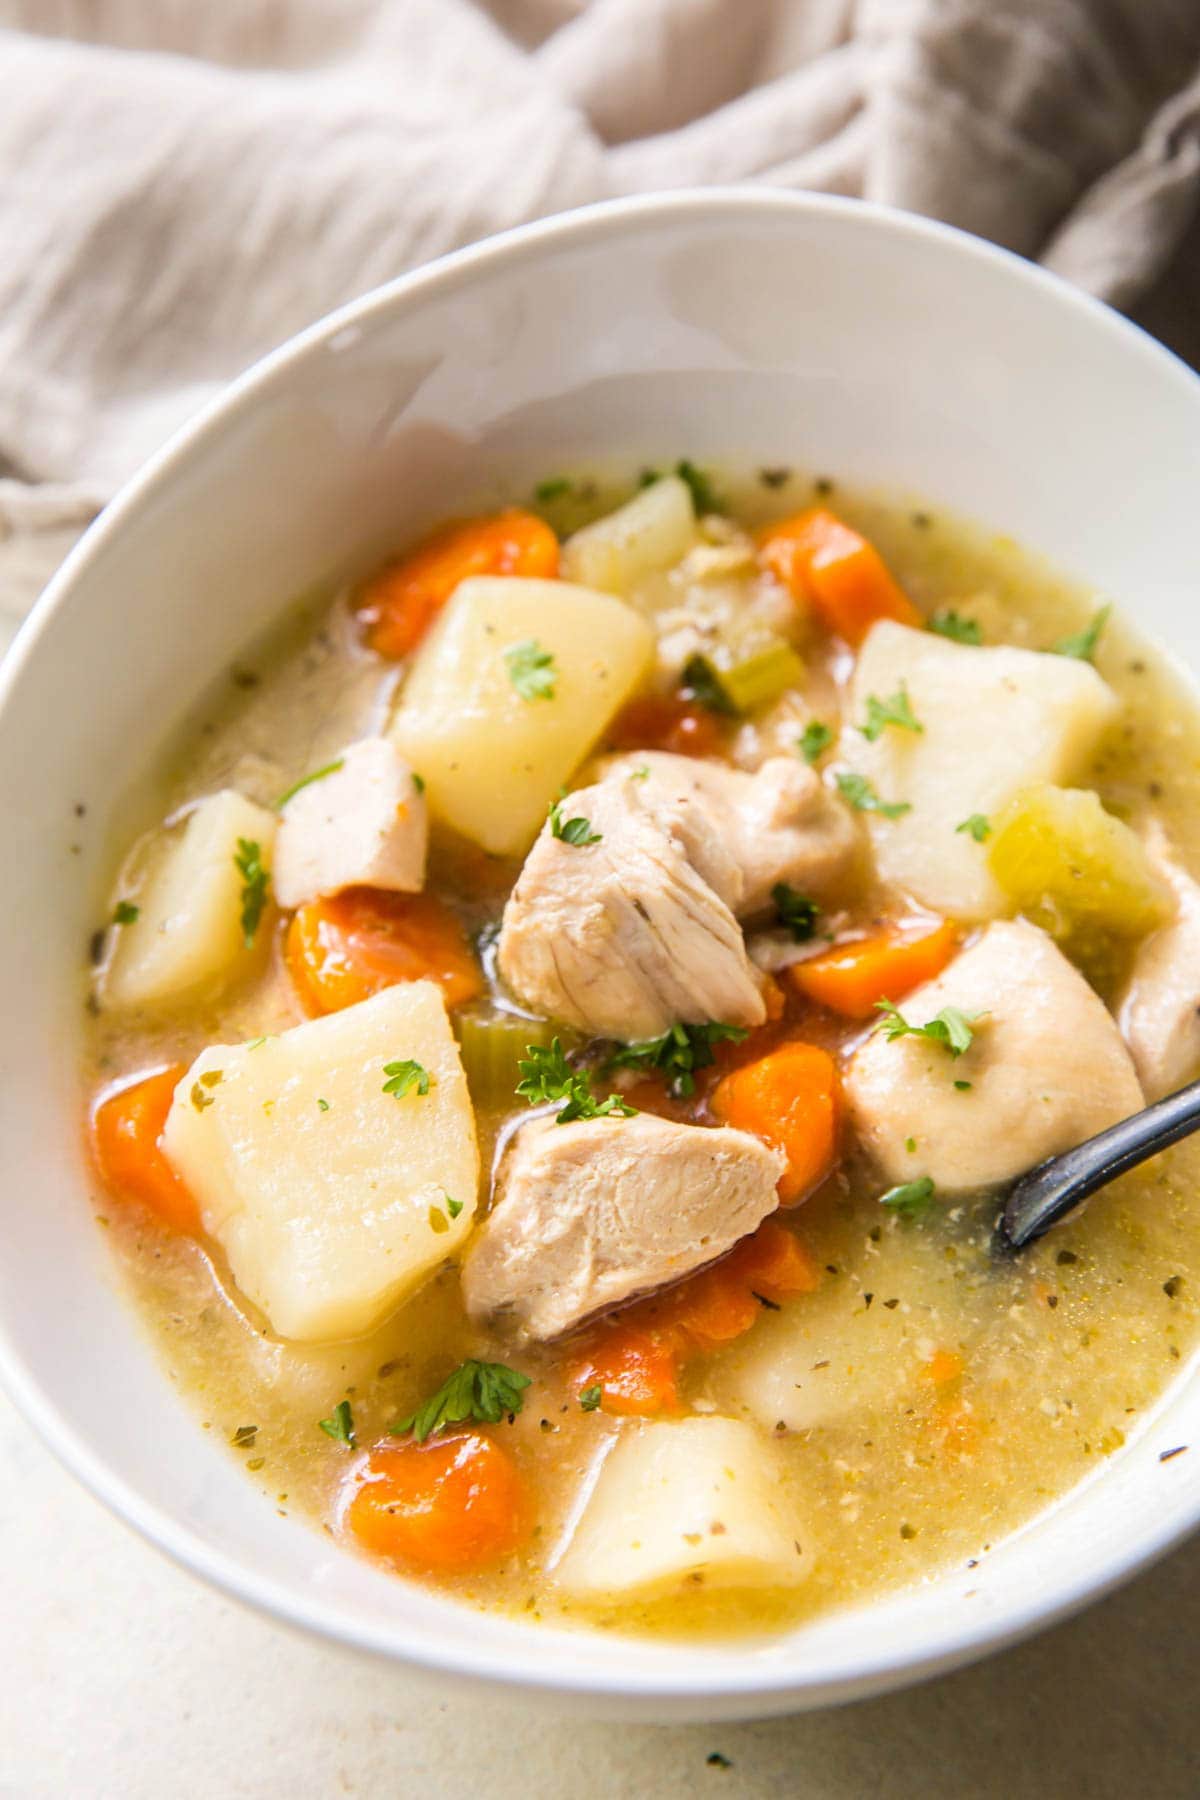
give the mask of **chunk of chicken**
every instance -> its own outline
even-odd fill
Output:
[[[561,820],[584,819],[596,842],[575,844],[542,828],[506,906],[498,947],[499,970],[516,996],[533,1010],[568,1023],[585,1034],[632,1040],[659,1036],[676,1022],[757,1025],[766,1017],[760,986],[727,897],[740,891],[741,874],[728,849],[698,809],[642,793],[648,782],[609,779],[571,794],[559,804]]]
[[[1117,1013],[1120,1029],[1130,1050],[1147,1099],[1153,1101],[1177,1089],[1200,1072],[1200,887],[1172,857],[1166,834],[1156,824],[1146,836],[1146,847],[1153,867],[1169,886],[1177,906],[1174,920],[1145,939],[1138,949]]]
[[[868,1037],[851,1058],[844,1087],[855,1127],[890,1182],[899,1183],[928,1174],[943,1193],[952,1194],[1003,1183],[1138,1110],[1144,1102],[1132,1061],[1104,1004],[1043,931],[1025,921],[993,923],[935,979],[914,990],[903,1002],[903,1017],[912,1025],[926,1024],[946,1005],[980,1015],[970,1048],[955,1060],[943,1044],[915,1035],[888,1040],[880,1031]]]
[[[816,773],[793,756],[769,758],[753,773],[666,752],[645,752],[622,756],[608,765],[608,779],[637,780],[648,806],[666,802],[684,815],[700,813],[705,834],[715,834],[731,856],[741,879],[734,893],[723,895],[739,917],[750,917],[770,906],[772,888],[782,881],[818,898],[843,881],[858,851],[859,837],[848,810],[825,787]]]
[[[274,882],[278,904],[288,909],[352,885],[364,884],[400,892],[417,892],[423,887],[427,844],[426,802],[410,767],[390,740],[376,735],[353,744],[341,753],[338,767],[301,788],[284,805],[276,839]]]
[[[524,1338],[552,1339],[598,1312],[681,1277],[720,1256],[776,1208],[783,1156],[737,1129],[696,1127],[641,1114],[631,1118],[606,1118],[560,1125],[549,1119],[530,1122],[519,1133],[500,1173],[500,1198],[472,1242],[462,1270],[463,1293],[470,1317],[505,1324]]]

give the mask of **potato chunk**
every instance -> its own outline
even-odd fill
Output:
[[[849,717],[852,728],[864,724],[871,696],[885,702],[904,689],[919,732],[888,724],[872,743],[856,728],[842,732],[841,757],[855,771],[867,777],[885,803],[906,803],[911,809],[895,820],[867,814],[880,875],[933,909],[963,919],[999,918],[1013,907],[988,866],[986,846],[958,827],[977,813],[992,822],[1021,789],[1039,781],[1062,782],[1082,773],[1102,731],[1118,712],[1117,697],[1089,664],[1068,657],[1005,647],[983,648],[962,645],[930,633],[888,621],[876,625],[865,639],[854,676]]]
[[[706,1586],[746,1587],[797,1582],[808,1574],[812,1559],[779,1489],[767,1448],[747,1424],[715,1416],[696,1417],[624,1426],[553,1573],[564,1589],[583,1598],[655,1598],[678,1588],[689,1576],[702,1573]]]
[[[248,968],[258,947],[267,941],[269,920],[260,920],[251,946],[246,945],[242,917],[245,876],[236,865],[240,839],[258,845],[263,865],[269,869],[276,828],[275,816],[231,790],[223,790],[198,802],[180,827],[161,831],[135,853],[133,880],[123,877],[119,889],[126,902],[137,906],[137,919],[119,926],[115,950],[102,982],[107,1004],[129,1008],[175,1000]]]
[[[688,485],[676,475],[656,480],[619,509],[574,533],[562,548],[562,573],[569,579],[611,594],[626,595],[642,580],[677,563],[696,542],[694,510]]]
[[[370,736],[344,749],[331,772],[299,788],[283,807],[275,853],[275,885],[279,904],[287,909],[358,883],[399,892],[419,892],[424,884],[427,838],[426,803],[412,771],[389,739]]]
[[[654,652],[651,629],[637,613],[613,597],[564,582],[482,577],[462,582],[417,656],[390,730],[396,745],[423,776],[434,816],[494,854],[513,855],[525,851],[544,821],[549,805],[648,669]],[[548,655],[533,686],[521,676],[523,661]]]
[[[251,1045],[212,1046],[201,1054],[178,1087],[162,1138],[165,1152],[199,1203],[205,1229],[223,1246],[236,1284],[283,1337],[312,1341],[351,1337],[373,1327],[465,1240],[474,1216],[479,1166],[474,1120],[459,1056],[440,991],[431,981],[402,983],[364,1002]],[[428,1092],[387,1093],[385,1065],[408,1060],[419,1064],[429,1077]],[[462,1206],[451,1218],[449,1198]]]

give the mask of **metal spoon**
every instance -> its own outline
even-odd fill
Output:
[[[1039,1237],[1089,1195],[1137,1165],[1200,1128],[1200,1079],[1066,1152],[1045,1161],[1018,1179],[1011,1189],[996,1227],[994,1250],[1009,1255]]]

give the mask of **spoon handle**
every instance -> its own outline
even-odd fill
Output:
[[[1090,1194],[1155,1154],[1200,1128],[1200,1079],[1113,1126],[1080,1145],[1033,1168],[1013,1185],[997,1227],[998,1248],[1016,1251],[1046,1231]]]

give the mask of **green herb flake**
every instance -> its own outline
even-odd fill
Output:
[[[875,742],[889,726],[915,733],[923,733],[924,727],[913,714],[906,687],[902,682],[894,694],[882,700],[873,694],[866,698],[866,719],[859,729],[868,742]]]
[[[989,819],[984,815],[977,813],[971,815],[955,827],[956,834],[967,834],[977,843],[983,843],[991,833],[992,828]]]
[[[455,1219],[459,1217],[463,1210],[464,1203],[460,1200],[454,1198],[444,1191],[444,1195],[446,1204],[447,1211],[451,1219]]]
[[[953,641],[966,645],[979,646],[982,642],[982,633],[978,623],[961,615],[953,609],[944,609],[934,614],[928,623],[928,629]]]
[[[714,1046],[721,1041],[741,1042],[748,1035],[745,1028],[714,1022],[704,1024],[675,1024],[659,1038],[633,1042],[617,1047],[605,1061],[605,1072],[615,1067],[631,1068],[643,1073],[657,1072],[667,1078],[672,1093],[678,1097],[689,1097],[695,1090],[695,1071],[710,1066],[714,1060]]]
[[[600,1384],[594,1384],[580,1391],[579,1398],[580,1406],[583,1411],[590,1412],[598,1409],[602,1399],[602,1389]]]
[[[602,841],[602,834],[592,832],[590,821],[580,816],[563,820],[560,800],[556,800],[549,806],[548,817],[552,837],[575,847],[586,847]]]
[[[706,1761],[708,1766],[726,1769],[732,1766],[731,1759],[717,1751],[708,1754]]]
[[[816,762],[833,741],[835,734],[829,726],[819,720],[812,720],[806,726],[802,734],[796,741],[801,756],[811,766]]]
[[[884,1016],[875,1028],[882,1031],[889,1042],[906,1036],[923,1037],[948,1049],[952,1057],[957,1058],[970,1047],[974,1033],[973,1028],[986,1014],[981,1012],[969,1013],[954,1006],[946,1006],[925,1024],[918,1026],[911,1025],[891,1002],[884,1000],[876,1003],[877,1008]]]
[[[685,696],[689,697],[710,711],[723,716],[735,715],[735,710],[710,663],[702,654],[696,654],[689,659],[682,671],[682,685]]]
[[[483,1423],[496,1424],[506,1415],[514,1415],[522,1410],[525,1389],[529,1387],[531,1378],[505,1365],[472,1359],[461,1364],[433,1394],[411,1413],[395,1421],[388,1429],[393,1436],[411,1434],[416,1441],[423,1443],[432,1434],[469,1418]]]
[[[586,1073],[571,1067],[557,1035],[549,1046],[529,1045],[518,1066],[521,1077],[515,1092],[530,1104],[563,1102],[555,1122],[564,1124],[577,1120],[612,1116],[633,1117],[638,1111],[614,1093],[601,1103],[596,1100]]]
[[[684,481],[690,491],[695,512],[699,516],[720,511],[709,477],[686,459],[682,459],[675,466],[675,474]]]
[[[772,888],[771,893],[781,924],[787,928],[795,942],[806,942],[814,936],[819,911],[817,904],[812,900],[787,884],[780,882]]]
[[[206,1077],[202,1077],[192,1084],[189,1095],[190,1101],[196,1111],[201,1112],[214,1103],[214,1097],[211,1093],[206,1091],[216,1085],[222,1077],[219,1071],[209,1071],[209,1075],[216,1074],[216,1082]]]
[[[384,1065],[383,1072],[388,1078],[383,1085],[382,1092],[402,1100],[415,1088],[417,1094],[422,1097],[429,1094],[432,1078],[429,1073],[420,1062],[408,1058]]]
[[[115,907],[112,921],[115,925],[122,926],[135,923],[140,915],[140,907],[125,900],[119,900]]]
[[[531,637],[511,645],[504,651],[504,660],[512,686],[524,701],[553,700],[556,692],[557,675],[554,657]]]
[[[847,771],[839,771],[836,776],[837,787],[842,796],[856,810],[875,813],[892,820],[899,818],[911,810],[911,804],[906,802],[886,802],[881,799],[868,779],[860,774]]]
[[[957,1079],[954,1082],[955,1089],[959,1091],[970,1091],[973,1085],[969,1080]]]
[[[344,766],[344,758],[339,758],[303,776],[286,789],[275,802],[275,810],[281,810],[300,792],[307,787],[341,770]]]
[[[331,1417],[319,1421],[319,1427],[326,1435],[352,1449],[357,1447],[357,1442],[350,1400],[342,1400],[335,1408]]]
[[[263,863],[261,847],[258,842],[238,837],[237,852],[233,858],[235,866],[242,879],[240,920],[245,948],[251,948],[267,902],[269,875]]]
[[[318,1097],[316,1103],[319,1110],[327,1113],[330,1109],[330,1104],[326,1098]]]
[[[230,1441],[234,1447],[245,1448],[254,1444],[258,1430],[258,1426],[254,1424],[240,1426],[236,1429]]]
[[[891,1188],[880,1197],[880,1204],[887,1207],[902,1218],[911,1219],[918,1217],[926,1210],[933,1200],[935,1192],[935,1185],[931,1177],[925,1176]]]
[[[1111,605],[1107,604],[1099,609],[1087,627],[1077,633],[1064,637],[1053,645],[1054,653],[1079,660],[1092,661],[1102,633],[1112,610]]]
[[[536,502],[546,504],[564,496],[571,491],[572,484],[570,480],[564,477],[546,478],[534,487],[534,497]]]
[[[907,1153],[915,1153],[917,1146],[917,1141],[914,1136],[910,1136],[905,1139],[905,1149]]]
[[[252,1051],[262,1047],[265,1043],[269,1041],[268,1035],[262,1035],[249,1042],[245,1047],[248,1051]]]
[[[424,777],[415,771],[412,774],[412,780],[415,791],[420,795],[423,795],[426,789],[426,783]]]

